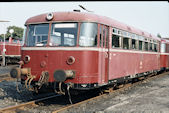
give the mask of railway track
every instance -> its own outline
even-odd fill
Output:
[[[8,76],[1,78],[0,76],[0,82],[5,81],[10,81],[14,80],[14,79]]]
[[[145,79],[146,78],[140,78],[138,82],[130,83],[123,85],[117,86],[119,87],[115,90],[112,89],[114,88],[110,88],[103,90],[103,92],[98,95],[100,96],[97,96],[87,99],[83,101],[78,102],[74,104],[68,104],[58,107],[57,105],[57,109],[53,110],[50,111],[53,113],[67,112],[71,111],[71,110],[81,106],[84,106],[90,103],[94,103],[98,100],[102,98],[107,98],[109,95],[122,92],[127,90],[131,87],[135,87],[134,86],[142,84],[143,82],[147,82],[160,77],[167,75],[169,75],[169,72],[165,72],[165,73],[160,74],[156,76],[151,76]],[[39,99],[32,101],[17,105],[4,108],[0,109],[0,113],[7,113],[11,112],[11,111],[15,113],[20,111],[24,111],[25,107],[38,107],[37,103],[51,98],[57,97],[59,95],[55,95],[51,96]]]
[[[81,106],[85,106],[86,104],[94,102],[92,103],[94,103],[98,100],[102,98],[106,98],[107,96],[115,93],[119,93],[129,89],[130,87],[134,87],[134,86],[142,84],[142,82],[147,82],[152,80],[155,79],[159,78],[163,76],[169,75],[169,72],[165,72],[165,73],[160,74],[156,76],[151,76],[145,79],[144,78],[140,78],[140,81],[134,83],[124,84],[126,85],[121,85],[120,84],[119,89],[114,90],[111,88],[110,88],[106,90],[104,90],[104,93],[103,93],[98,96],[85,100],[75,104],[69,105],[60,109],[53,111],[52,113],[68,112],[69,112],[70,109],[73,109]]]
[[[4,73],[6,74],[1,74],[0,77],[0,82],[5,81],[9,81],[16,80],[14,79],[11,77],[10,77],[9,73]]]
[[[29,106],[33,107],[37,107],[38,106],[37,103],[43,101],[47,100],[48,99],[54,98],[59,96],[61,95],[53,95],[51,96],[46,97],[39,99],[35,100],[21,104],[7,107],[5,108],[0,109],[0,113],[12,113],[10,112],[15,113],[17,113],[21,111],[24,111],[25,106],[26,107],[31,107]]]

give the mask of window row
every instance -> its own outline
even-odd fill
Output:
[[[49,43],[49,46],[76,46],[77,44],[77,38],[78,30],[80,30],[78,45],[84,47],[95,47],[97,46],[104,47],[108,48],[109,36],[109,27],[104,25],[99,25],[96,23],[84,22],[80,24],[80,28],[78,28],[78,23],[74,22],[75,23],[52,23],[51,28],[50,30],[49,25],[50,24],[38,24],[28,25],[28,29],[26,41],[26,46],[45,46]],[[113,28],[112,39],[112,47],[114,48],[133,49],[149,51],[157,51],[157,45],[156,40],[151,41],[141,40],[143,39],[147,39],[143,37],[140,37],[137,35],[120,30]],[[118,35],[118,32],[122,33],[124,35]],[[50,35],[48,38],[48,34]],[[130,36],[126,36],[129,35],[130,33]]]
[[[114,35],[123,36],[121,37],[126,37],[134,39],[138,40],[137,39],[144,41],[155,43],[157,43],[157,40],[156,40],[149,38],[144,37],[136,34],[125,31],[120,29],[114,28],[112,30]]]
[[[30,25],[28,26],[28,30],[26,42],[26,46],[46,46],[49,40],[49,45],[52,46],[76,46],[77,41],[78,23],[53,23],[51,28],[50,39],[49,38],[48,40],[49,24],[38,24]],[[80,28],[79,45],[82,46],[97,46],[97,33],[98,29],[97,29],[98,24],[94,23],[81,23]]]
[[[123,37],[116,35],[112,34],[112,48],[116,48],[131,49],[139,50],[148,51],[152,51],[156,52],[159,51],[158,48],[158,44],[154,43],[146,42],[141,40],[128,38],[129,37]]]

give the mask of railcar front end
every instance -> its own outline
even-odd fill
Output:
[[[74,89],[90,89],[98,86],[98,76],[99,50],[97,47],[97,24],[90,22],[80,22],[82,23],[74,22],[53,22],[51,23],[47,23],[31,24],[27,25],[27,32],[25,40],[25,44],[22,48],[22,54],[21,68],[16,68],[11,71],[11,76],[15,78],[21,78],[23,84],[30,90],[40,89],[43,85],[47,85],[51,86],[55,88],[54,90],[60,90],[62,93],[62,87],[66,85],[70,86]]]

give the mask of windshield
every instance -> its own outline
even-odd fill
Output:
[[[98,31],[97,24],[95,23],[82,23],[80,28],[80,32],[79,45],[82,46],[88,46],[92,47],[93,46],[97,46],[97,29]]]
[[[50,41],[49,45],[52,46],[76,46],[77,36],[78,27],[77,23],[55,23],[53,24],[52,25],[51,33],[50,37]]]
[[[21,40],[21,46],[23,46],[25,42],[25,37],[27,29],[26,25],[23,32],[22,42]]]
[[[48,38],[49,24],[41,24],[37,25],[29,25],[28,30],[27,40],[26,45],[29,46],[45,46],[47,43]]]

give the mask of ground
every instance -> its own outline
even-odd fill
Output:
[[[93,104],[88,104],[82,108],[77,108],[73,111],[75,112],[82,113],[86,112],[84,113],[169,113],[169,75],[167,75],[161,78],[158,78],[152,81],[144,82],[143,84],[130,88],[130,89],[119,94],[115,94],[109,95],[109,97],[97,101]]]
[[[141,84],[133,87],[123,92],[114,94],[110,94],[107,98],[103,98],[99,100],[95,101],[95,103],[92,102],[84,106],[73,109],[68,112],[73,112],[73,113],[77,112],[78,113],[169,113],[169,75],[167,75],[160,78],[156,78],[156,79],[150,81],[144,82]],[[0,108],[2,108],[11,105],[15,105],[19,103],[17,102],[23,102],[27,100],[31,100],[35,97],[29,92],[24,92],[20,94],[16,92],[16,86],[15,82],[10,82],[4,81],[0,83]],[[9,71],[9,70],[10,69],[1,67],[0,70],[0,74],[3,74]],[[43,105],[41,108],[46,109],[50,107],[45,108]],[[52,106],[56,106],[54,103]],[[34,112],[36,111],[31,110]],[[43,110],[42,110],[42,111],[46,112]]]

